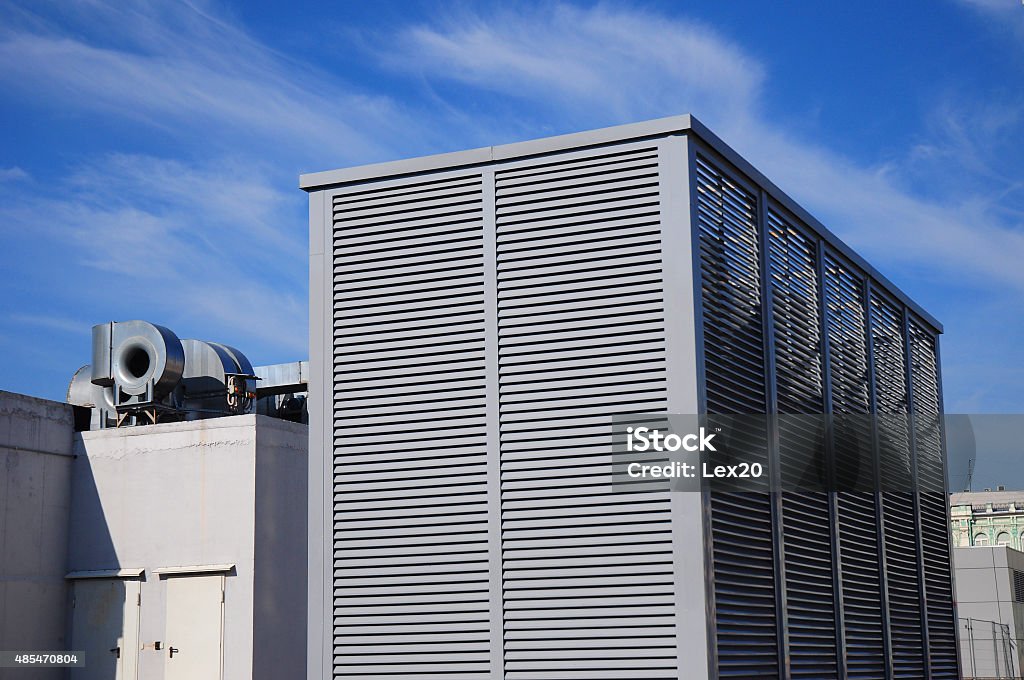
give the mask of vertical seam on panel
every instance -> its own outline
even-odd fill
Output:
[[[688,193],[688,206],[689,228],[687,235],[691,244],[692,293],[693,309],[692,321],[695,337],[696,369],[696,406],[698,415],[704,416],[708,413],[707,400],[703,310],[700,232],[697,192],[697,154],[696,145],[692,136],[684,136],[686,154],[686,178]],[[715,680],[719,677],[717,641],[716,587],[713,550],[712,507],[710,493],[707,489],[701,489],[700,494],[704,570],[706,630],[709,678]]]
[[[940,335],[932,334],[934,345],[936,380],[938,401],[937,405],[941,447],[940,452],[943,471],[944,490],[943,498],[947,500],[950,491],[947,442],[946,437],[946,423],[944,405],[944,395],[942,381],[940,343]],[[944,519],[946,525],[949,529],[947,536],[947,546],[948,564],[951,577],[950,581],[951,613],[954,637],[956,672],[960,678],[963,661],[961,657],[959,620],[956,590],[955,567],[953,559],[953,538],[951,524],[950,507],[948,502],[944,504],[946,515]]]
[[[324,555],[322,562],[324,590],[322,597],[323,615],[322,652],[324,677],[333,676],[334,605],[333,560],[334,533],[333,480],[334,445],[333,436],[334,383],[333,372],[333,331],[334,327],[333,300],[333,237],[334,231],[332,203],[325,191],[321,208],[323,212],[323,281],[322,330],[321,393],[322,405],[322,445],[320,453],[322,457],[323,473],[321,496],[324,509],[323,539]],[[329,544],[332,550],[326,549]],[[330,542],[326,542],[329,534]]]
[[[827,473],[828,485],[825,491],[828,495],[830,519],[834,588],[835,621],[837,673],[840,678],[846,678],[846,644],[839,517],[838,494],[838,481],[833,413],[833,389],[831,373],[831,357],[828,326],[828,308],[825,275],[825,245],[823,240],[815,238],[815,258],[818,298],[821,372],[823,383],[823,402],[826,427],[826,436],[823,442],[826,448]]]
[[[491,677],[495,680],[504,679],[504,615],[501,498],[501,469],[498,346],[495,195],[495,173],[492,167],[482,173],[482,185],[485,349],[485,371],[487,500],[490,609],[490,641]]]
[[[659,175],[661,199],[661,238],[664,318],[668,392],[667,409],[669,413],[698,415],[697,364],[699,360],[696,339],[690,328],[696,328],[695,317],[687,314],[696,307],[693,269],[682,271],[690,276],[680,277],[675,275],[677,259],[692,267],[694,246],[690,218],[691,211],[688,137],[674,134],[663,139],[659,149]],[[708,649],[711,629],[707,627],[712,615],[708,607],[707,566],[704,559],[707,549],[704,531],[704,516],[700,492],[670,491],[674,561],[677,673],[686,667],[695,677],[711,675],[713,657],[705,655],[703,673],[692,650],[703,651]],[[700,544],[705,579],[694,579],[686,568],[693,551],[693,538]],[[687,631],[696,610],[703,614],[704,643],[696,646]],[[698,591],[703,602],[700,608],[689,607]],[[693,351],[692,357],[686,353],[687,348]],[[683,364],[690,358],[694,363]]]
[[[770,272],[767,219],[767,193],[761,188],[757,194],[756,221],[761,298],[762,330],[764,364],[768,458],[770,465],[770,482],[769,489],[772,520],[772,539],[774,551],[776,582],[776,602],[780,672],[781,677],[788,679],[791,675],[785,559],[785,547],[781,485],[780,442],[779,431],[774,329],[772,303],[773,297]]]
[[[881,451],[878,428],[878,416],[877,385],[873,331],[871,308],[873,296],[873,288],[870,277],[864,277],[862,282],[865,324],[867,343],[867,355],[869,367],[869,394],[872,431],[872,458],[874,466],[874,492],[876,496],[876,523],[879,538],[878,557],[881,566],[880,574],[883,614],[883,628],[887,678],[893,678],[892,648],[887,558],[884,515],[884,495],[882,489]]]
[[[905,355],[904,370],[907,394],[907,426],[909,442],[911,477],[911,496],[913,511],[920,607],[921,612],[922,652],[926,679],[930,680],[932,676],[931,652],[928,631],[927,584],[925,571],[924,552],[921,518],[919,473],[918,469],[917,440],[914,390],[913,385],[913,348],[911,336],[909,311],[905,305],[901,307],[902,313],[901,329]]]

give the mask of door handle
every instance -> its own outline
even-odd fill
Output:
[[[180,651],[179,649],[172,646],[170,647],[169,648],[169,655],[172,659],[175,653],[179,653]]]
[[[118,646],[113,648],[109,650],[110,652],[115,654],[116,658],[120,659],[120,647]]]

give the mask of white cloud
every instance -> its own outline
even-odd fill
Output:
[[[473,87],[527,99],[543,110],[554,108],[573,114],[599,112],[607,117],[630,119],[669,109],[678,112],[678,102],[700,101],[703,114],[720,118],[749,109],[758,96],[764,76],[762,66],[702,24],[675,20],[637,10],[600,6],[587,10],[557,3],[531,12],[504,10],[490,16],[463,14],[437,25],[406,28],[379,53],[399,70],[417,69],[429,76],[455,80]]]
[[[4,168],[0,168],[0,183],[21,180],[25,180],[30,178],[29,174],[20,167],[14,166],[15,167]]]
[[[519,99],[525,108],[558,109],[580,124],[599,125],[692,111],[766,174],[883,270],[907,266],[954,272],[957,278],[1008,284],[1024,291],[1024,240],[1021,220],[1008,220],[996,210],[992,195],[971,195],[943,201],[914,193],[882,164],[867,167],[802,138],[766,114],[762,95],[772,80],[758,60],[707,26],[634,10],[599,6],[589,10],[560,5],[530,12],[501,11],[490,15],[464,14],[439,25],[421,26],[402,31],[390,58],[394,64],[415,63],[423,75],[437,81],[454,81]],[[971,155],[982,172],[981,150],[971,147],[978,139],[960,138],[961,146],[942,171],[954,175]],[[1008,122],[995,120],[993,130]]]
[[[190,3],[157,4],[93,2],[73,7],[60,2],[53,14],[62,18],[56,24],[26,11],[8,13],[8,25],[0,30],[0,83],[10,90],[65,107],[136,121],[169,135],[221,149],[257,143],[265,155],[294,159],[302,155],[338,165],[389,156],[391,142],[417,138],[417,121],[402,114],[389,98],[360,91],[309,64],[299,63],[264,46],[211,11]]]
[[[92,323],[67,317],[38,314],[31,314],[15,313],[10,316],[10,321],[18,325],[22,324],[73,335],[90,335]]]
[[[1024,5],[1016,0],[957,0],[958,4],[971,8],[1003,29],[1007,29],[1016,32],[1018,36],[1024,35]]]
[[[142,318],[165,324],[184,337],[195,336],[236,344],[240,349],[255,348],[262,354],[294,359],[306,356],[306,238],[299,196],[288,196],[255,167],[224,160],[197,166],[148,156],[113,154],[80,167],[48,194],[9,195],[0,206],[0,228],[16,249],[19,235],[27,234],[62,247],[61,259],[73,269],[61,273],[62,285],[36,295],[49,294],[51,304],[65,308],[89,300],[89,313],[97,315],[82,327],[111,319]]]

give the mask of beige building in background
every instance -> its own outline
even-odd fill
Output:
[[[980,546],[1006,546],[1018,550],[1024,550],[1024,491],[987,491],[980,492],[966,492],[950,494],[950,514],[952,542],[955,547]]]

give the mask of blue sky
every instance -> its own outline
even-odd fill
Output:
[[[89,360],[90,325],[112,319],[143,318],[168,326],[180,335],[236,344],[258,365],[307,357],[306,201],[296,179],[303,172],[520,140],[688,112],[694,113],[944,323],[943,356],[948,412],[1023,412],[1024,392],[1024,6],[1017,0],[826,3],[634,3],[566,4],[338,3],[329,9],[314,3],[110,3],[2,2],[0,9],[0,227],[4,249],[0,280],[0,388],[61,400],[73,371]]]

